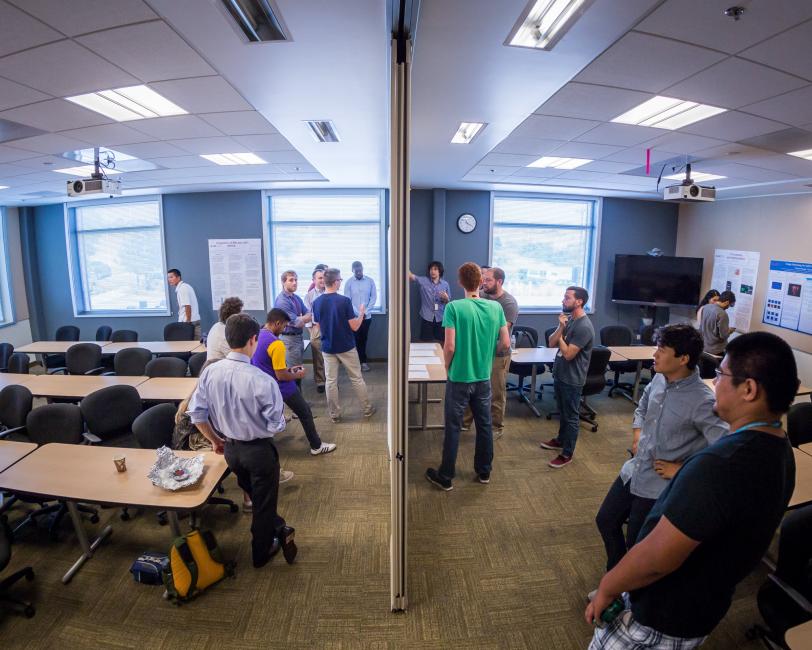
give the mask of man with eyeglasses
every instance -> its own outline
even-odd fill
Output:
[[[642,526],[637,542],[616,566],[604,576],[592,601],[585,610],[587,623],[600,622],[610,604],[617,602],[619,613],[595,632],[589,649],[664,648],[686,650],[700,646],[728,611],[736,585],[757,566],[769,545],[791,498],[795,481],[795,464],[792,450],[780,421],[794,400],[799,383],[794,355],[788,344],[774,334],[753,331],[729,342],[715,380],[715,410],[732,432],[688,458],[660,496]]]
[[[366,385],[362,375],[361,366],[356,346],[354,333],[358,331],[364,322],[365,306],[361,303],[357,317],[351,299],[338,293],[342,279],[339,269],[329,267],[324,273],[325,293],[314,300],[312,309],[313,321],[320,327],[326,375],[326,393],[330,417],[334,423],[340,422],[342,415],[338,397],[338,380],[339,368],[343,365],[346,370],[366,418],[371,417],[377,409],[370,403]]]

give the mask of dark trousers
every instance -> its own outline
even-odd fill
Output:
[[[650,499],[636,496],[631,493],[630,488],[631,481],[624,485],[619,476],[611,486],[596,516],[596,522],[604,543],[607,555],[607,571],[611,570],[621,560],[628,550],[636,543],[637,537],[646,518],[657,499]],[[628,520],[627,531],[625,539],[623,533],[623,525]]]
[[[569,457],[573,455],[577,440],[580,424],[580,400],[583,386],[576,386],[556,381],[554,387],[557,408],[560,414],[559,430],[557,438],[562,445],[562,455]]]
[[[441,322],[433,321],[428,321],[420,317],[420,341],[436,341],[444,344],[445,333]]]
[[[356,345],[360,363],[367,363],[367,359],[366,348],[369,330],[371,325],[372,318],[365,318],[362,323],[359,329],[354,333],[355,337]]]
[[[297,389],[290,397],[284,399],[284,402],[298,417],[310,445],[311,449],[317,449],[321,446],[322,442],[316,429],[311,410],[307,402]]]
[[[489,473],[492,467],[493,453],[493,441],[491,415],[491,387],[490,380],[471,383],[447,382],[445,394],[445,430],[441,465],[438,473],[449,480],[455,477],[455,466],[463,417],[466,407],[470,406],[473,414],[476,432],[475,441],[474,468],[477,474]]]
[[[224,450],[225,460],[237,479],[239,487],[250,496],[253,506],[251,530],[252,534],[252,555],[254,564],[259,565],[265,562],[273,544],[274,537],[279,536],[280,529],[285,525],[285,521],[277,512],[280,467],[278,453],[270,437],[245,442],[228,439]]]

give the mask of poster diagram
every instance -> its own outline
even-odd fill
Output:
[[[243,300],[245,310],[264,311],[263,282],[261,244],[261,239],[209,239],[209,258],[213,309],[217,311],[223,300],[228,297],[237,296]]]
[[[805,333],[812,334],[812,263],[795,262],[771,260],[764,313],[762,321],[767,324]]]
[[[732,291],[736,296],[736,305],[728,310],[730,324],[740,332],[748,332],[753,310],[753,300],[760,257],[760,252],[715,249],[711,287],[721,292],[727,290]]]

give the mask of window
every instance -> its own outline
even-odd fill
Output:
[[[310,283],[313,269],[317,264],[323,263],[341,270],[343,280],[341,291],[352,273],[351,267],[353,260],[362,262],[365,275],[373,279],[377,289],[377,299],[374,311],[381,311],[385,302],[383,273],[385,266],[383,239],[384,233],[383,191],[361,192],[305,194],[301,193],[273,193],[269,195],[269,267],[271,302],[282,289],[280,275],[286,270],[295,270],[299,278],[298,294],[304,296]]]
[[[122,202],[68,208],[66,212],[66,227],[68,235],[70,267],[75,315],[168,315],[168,302],[164,256],[161,206],[158,200]]]
[[[506,275],[506,285],[524,310],[548,311],[560,311],[562,298],[567,286],[575,285],[585,287],[592,296],[599,207],[599,199],[550,198],[494,195],[492,209],[492,265],[503,268]],[[594,304],[590,297],[589,306]]]
[[[12,306],[10,279],[9,256],[7,244],[7,226],[5,209],[0,207],[0,252],[2,252],[3,258],[0,262],[0,326],[10,324],[14,322],[14,318]]]

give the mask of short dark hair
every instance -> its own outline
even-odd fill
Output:
[[[244,305],[243,301],[238,297],[229,297],[224,299],[219,308],[218,314],[220,322],[225,323],[230,316],[241,312]]]
[[[493,276],[496,281],[500,281],[504,284],[505,277],[505,273],[503,269],[499,267],[489,267],[489,269],[492,273]]]
[[[177,276],[178,278],[182,278],[181,272],[176,268],[172,268],[167,271],[167,274],[173,274]]]
[[[329,268],[324,271],[324,276],[325,282],[327,286],[332,286],[336,280],[340,277],[341,273],[339,269],[335,268]]]
[[[356,260],[352,262],[352,269],[358,268],[359,267],[363,267],[363,266],[362,262]]]
[[[703,340],[700,332],[688,323],[662,326],[656,330],[653,338],[655,345],[672,348],[676,356],[688,355],[688,359],[687,368],[694,371],[703,350]]]
[[[427,268],[427,274],[430,275],[431,269],[435,266],[438,270],[440,278],[444,276],[444,265],[440,261],[435,260],[428,263]]]
[[[328,266],[329,265],[323,264],[317,264],[314,268],[313,272],[312,273],[311,278],[314,279],[317,272],[323,272],[327,270]]]
[[[285,270],[281,275],[281,282],[284,284],[289,276],[296,276],[298,280],[298,276],[295,270]]]
[[[567,286],[566,292],[572,290],[574,294],[575,299],[582,301],[582,307],[585,306],[588,301],[589,297],[588,291],[582,287],[576,286]]]
[[[225,324],[225,337],[228,344],[231,349],[236,349],[245,347],[251,338],[258,335],[260,330],[260,325],[253,317],[243,312],[229,316]]]
[[[481,283],[481,268],[476,264],[472,262],[467,262],[460,266],[458,270],[458,276],[460,284],[468,291],[476,291],[479,287]]]
[[[772,413],[781,414],[787,412],[795,398],[799,384],[796,361],[791,348],[782,338],[767,332],[751,332],[736,337],[728,343],[725,351],[733,385],[739,385],[748,378],[755,379],[766,393],[768,407]]]
[[[736,301],[736,296],[732,291],[726,290],[721,293],[719,297],[719,302],[729,302],[730,305],[735,305]]]
[[[288,314],[283,310],[279,308],[272,308],[267,314],[266,323],[283,322],[287,323],[290,322],[290,318]]]

